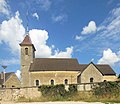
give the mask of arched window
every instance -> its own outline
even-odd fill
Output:
[[[39,86],[39,80],[36,80],[36,86]]]
[[[95,79],[91,78],[90,79],[90,83],[93,83],[93,80]]]
[[[28,48],[25,48],[25,55],[28,55]]]
[[[64,82],[66,86],[68,83],[68,79],[65,79]]]
[[[52,78],[51,83],[51,85],[54,85],[54,80]]]

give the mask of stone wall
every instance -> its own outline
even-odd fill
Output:
[[[4,101],[15,101],[19,99],[20,98],[24,98],[28,99],[33,98],[31,99],[36,98],[41,96],[41,92],[37,90],[39,89],[34,87],[33,87],[31,88],[11,88],[1,89],[0,92],[0,99]]]
[[[117,76],[113,75],[105,75],[107,76],[103,76],[103,82],[104,80],[109,81],[117,81],[118,80]]]
[[[28,87],[29,85],[29,71],[30,65],[33,61],[33,57],[34,51],[33,50],[33,46],[21,46],[21,86],[24,87]],[[25,48],[28,48],[28,55],[25,54]]]
[[[93,78],[93,82],[102,82],[102,80],[103,76],[93,64],[90,64],[82,73],[80,77],[80,82],[83,83],[90,83],[90,78]]]
[[[41,86],[42,85],[50,85],[51,84],[51,80],[54,80],[54,83],[57,84],[65,84],[65,79],[69,80],[68,81],[68,84],[77,84],[77,80],[78,72],[70,71],[45,71],[41,72],[31,72],[30,75],[30,86],[36,86],[36,85],[35,81],[38,80],[39,80]]]
[[[9,79],[5,82],[5,86],[8,88],[15,87],[20,87],[20,81],[15,74],[12,74]]]

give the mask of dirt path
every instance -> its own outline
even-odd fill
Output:
[[[97,102],[89,102],[91,103],[87,102],[30,102],[28,103],[24,102],[20,103],[10,102],[0,102],[0,104],[103,104],[105,103]]]

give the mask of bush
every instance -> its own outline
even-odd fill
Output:
[[[42,95],[46,97],[49,97],[57,99],[66,98],[74,95],[72,94],[75,92],[77,92],[77,85],[72,85],[74,84],[69,85],[69,91],[66,91],[65,89],[65,85],[61,84],[59,85],[44,85],[40,86],[38,90],[41,91]]]
[[[99,86],[95,88],[94,88],[93,92],[94,90],[94,95],[98,97],[99,96],[105,97],[109,97],[109,98],[114,96],[117,97],[118,97],[120,93],[120,89],[119,82],[109,82],[111,81],[108,82],[107,81],[99,83]]]
[[[66,92],[65,88],[66,87],[62,84],[58,85],[43,85],[39,87],[39,91],[41,91],[42,95],[45,96],[55,96],[53,97],[58,96],[64,96]]]
[[[72,93],[77,92],[77,85],[71,84],[69,86],[69,92]]]

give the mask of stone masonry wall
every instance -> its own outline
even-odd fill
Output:
[[[51,80],[53,79],[56,85],[57,84],[65,84],[65,79],[69,80],[68,81],[68,84],[77,84],[77,80],[78,72],[68,71],[49,71],[51,72],[47,71],[42,71],[44,72],[31,72],[30,75],[30,84],[31,86],[35,86],[36,85],[35,81],[38,80],[39,80],[41,86],[42,85],[44,84],[45,85],[50,85],[51,84]]]
[[[93,78],[93,82],[102,82],[102,80],[103,76],[93,64],[90,64],[83,72],[81,75],[81,79],[80,77],[81,83],[90,83],[90,78]]]
[[[14,74],[13,73],[7,81],[6,81],[5,85],[7,88],[16,87],[20,87],[20,82],[16,75]]]

